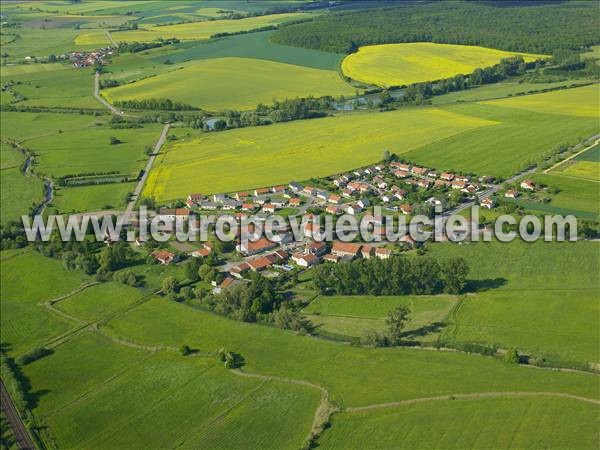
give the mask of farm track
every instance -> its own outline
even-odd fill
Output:
[[[600,135],[597,134],[589,139],[595,139],[595,141],[591,144],[578,151],[567,158],[555,164],[549,168],[544,170],[543,173],[546,174],[550,173],[553,170],[562,165],[593,147],[600,144]],[[584,145],[580,143],[574,148]],[[575,176],[570,178],[576,178]],[[596,180],[591,180],[594,181]]]
[[[22,450],[35,450],[35,446],[27,431],[27,429],[20,416],[2,380],[0,378],[0,401],[1,407],[13,432],[16,439],[17,447]]]
[[[349,413],[362,412],[380,409],[384,409],[428,402],[448,400],[459,399],[482,398],[508,398],[531,397],[539,397],[564,398],[600,405],[600,400],[592,399],[585,397],[556,392],[540,392],[488,392],[460,394],[452,394],[439,396],[418,398],[393,402],[369,405],[358,407],[348,407],[343,410]]]

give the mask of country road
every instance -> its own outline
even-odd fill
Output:
[[[95,72],[94,79],[94,95],[97,100],[101,102],[104,106],[110,110],[112,114],[119,116],[124,116],[124,113],[116,108],[106,100],[100,95],[100,79],[99,81],[100,76],[99,72]]]
[[[165,141],[170,125],[171,124],[166,123],[163,128],[159,138],[156,143],[152,154],[151,154],[145,167],[142,176],[138,182],[136,186],[131,199],[127,206],[125,213],[125,223],[128,223],[129,218],[134,207],[141,193],[150,171],[153,165],[155,159],[157,155]]]
[[[575,146],[575,150],[580,147],[584,147],[581,150],[577,151],[567,158],[563,160],[558,162],[549,168],[543,171],[543,173],[548,173],[572,159],[576,157],[580,154],[599,144],[600,144],[600,135],[597,134],[590,139],[596,139],[593,143],[587,146],[582,143]]]
[[[25,450],[34,450],[35,446],[29,435],[23,422],[11,399],[9,394],[5,387],[4,382],[0,379],[0,405],[15,436],[18,448]]]

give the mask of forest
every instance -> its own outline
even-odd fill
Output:
[[[503,50],[550,54],[557,49],[581,49],[600,41],[597,2],[582,2],[563,4],[541,4],[537,6],[503,7],[500,15],[497,5],[450,2],[433,4],[412,7],[400,7],[326,15],[315,18],[311,21],[295,24],[281,25],[271,38],[276,43],[340,53],[351,53],[364,45],[410,42],[428,42],[483,46]]]

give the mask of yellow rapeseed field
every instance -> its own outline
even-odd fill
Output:
[[[239,110],[254,109],[258,103],[272,104],[273,99],[282,100],[288,98],[331,95],[336,97],[340,95],[350,95],[354,93],[354,89],[342,79],[336,71],[318,69],[258,59],[228,57],[197,61],[180,69],[103,91],[103,95],[110,101],[157,98],[166,98],[200,107],[207,110],[235,109]]]
[[[383,113],[360,113],[337,117],[298,121],[282,124],[208,133],[187,140],[183,139],[168,146],[165,152],[158,157],[145,188],[144,195],[154,197],[159,201],[171,200],[185,197],[191,192],[218,193],[304,180],[313,177],[325,176],[369,164],[380,160],[385,149],[401,154],[435,141],[477,128],[495,124],[496,122],[462,115],[430,107],[418,107]]]
[[[516,55],[521,55],[527,60],[534,60],[544,55],[538,55],[504,51],[475,46],[427,43],[388,44],[361,47],[358,52],[347,56],[342,63],[342,70],[344,75],[361,82],[385,87],[406,85],[418,82],[431,81],[450,77],[459,74],[468,74],[479,68],[491,66],[498,63],[501,59]]]

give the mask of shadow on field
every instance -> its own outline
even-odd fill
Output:
[[[429,334],[439,332],[447,325],[443,322],[433,322],[435,323],[428,324],[414,330],[409,330],[402,333],[402,338],[416,338],[423,337]]]
[[[505,285],[507,283],[507,279],[501,277],[497,277],[499,278],[476,280],[467,280],[465,288],[465,292],[480,292],[498,288]]]

